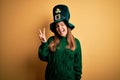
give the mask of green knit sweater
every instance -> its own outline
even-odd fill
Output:
[[[47,63],[47,65],[45,75],[45,80],[80,80],[82,72],[82,61],[81,48],[79,40],[75,38],[76,46],[76,47],[75,51],[73,51],[69,49],[66,48],[67,42],[66,38],[64,37],[60,38],[60,42],[59,46],[56,50],[55,52],[51,52],[49,48],[48,47],[49,43],[53,40],[53,36],[51,37],[50,37],[46,43],[42,43],[39,48],[39,52],[38,53],[39,57],[42,61],[46,61]]]

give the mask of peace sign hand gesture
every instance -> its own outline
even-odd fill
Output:
[[[45,34],[45,29],[44,27],[43,32],[39,29],[39,37],[42,43],[43,43],[47,42]]]

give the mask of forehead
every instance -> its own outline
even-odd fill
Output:
[[[56,23],[56,25],[65,24],[64,21],[59,21],[61,22]]]

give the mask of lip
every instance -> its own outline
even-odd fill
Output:
[[[64,31],[66,30],[62,30],[58,32],[63,33],[66,32]]]

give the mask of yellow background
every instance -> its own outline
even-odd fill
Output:
[[[76,38],[77,37],[80,40],[82,49],[83,63],[83,69],[82,80],[120,80],[120,58],[119,60],[120,54],[120,1],[118,0],[0,0],[0,80],[44,80],[44,76],[46,63],[39,60],[38,55],[38,48],[40,44],[40,41],[38,37],[38,28],[43,29],[44,26],[46,29],[46,34],[47,38],[54,34],[49,30],[49,25],[52,21],[53,23],[52,9],[56,4],[60,4],[60,3],[68,5],[70,10],[71,15],[70,22],[74,24],[75,28],[72,32]]]

